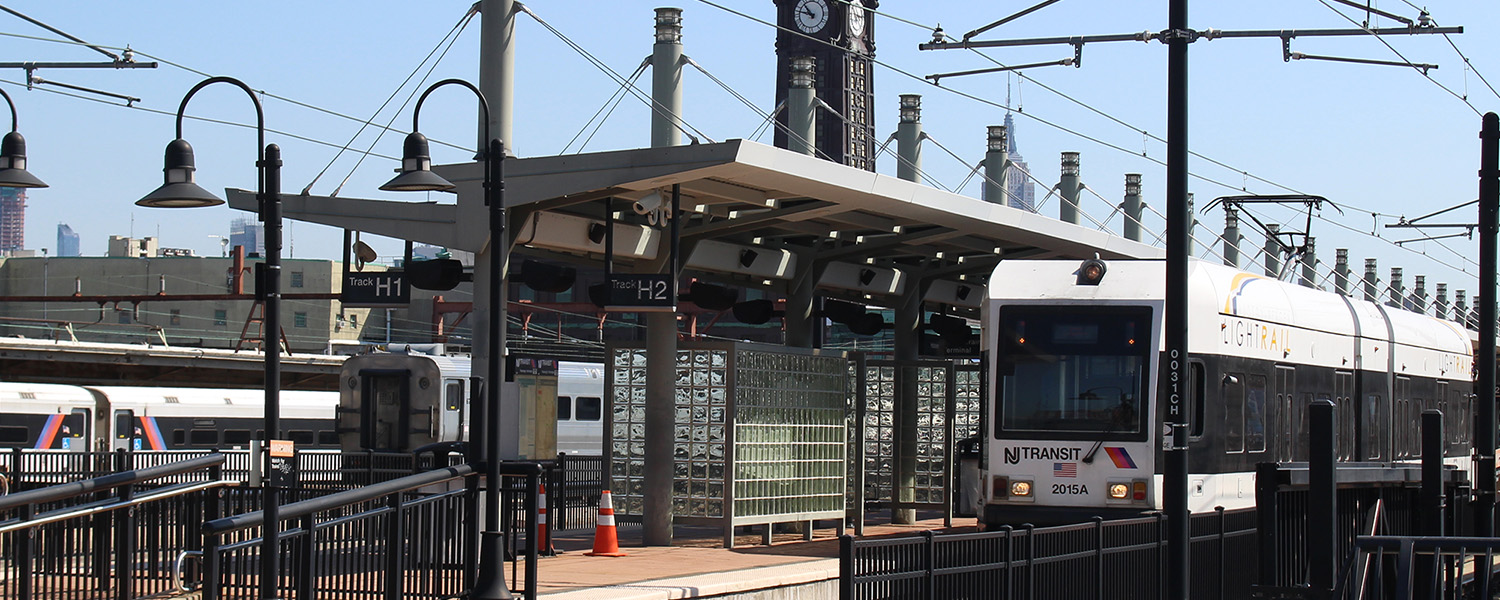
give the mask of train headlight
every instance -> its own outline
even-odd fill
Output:
[[[1123,483],[1114,483],[1108,485],[1107,494],[1110,499],[1126,499],[1130,492],[1130,486]]]
[[[1084,260],[1080,265],[1077,271],[1077,285],[1086,285],[1097,286],[1104,276],[1107,270],[1106,264],[1101,260],[1097,258]]]
[[[1032,494],[1032,484],[1028,481],[1011,481],[1009,487],[1011,496],[1016,497],[1030,497]]]

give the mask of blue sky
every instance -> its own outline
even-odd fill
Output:
[[[139,61],[162,61],[156,70],[39,69],[44,79],[140,97],[140,110],[23,87],[19,68],[0,73],[0,83],[16,102],[33,172],[53,186],[30,193],[26,234],[29,248],[54,247],[56,223],[67,222],[81,235],[84,254],[102,254],[108,235],[160,235],[163,245],[215,254],[232,218],[249,215],[226,207],[173,211],[135,207],[134,201],[160,184],[163,148],[173,136],[173,117],[183,94],[206,74],[237,76],[254,88],[301,104],[263,96],[271,140],[284,149],[283,192],[296,193],[311,183],[314,194],[343,196],[414,200],[375,190],[393,173],[411,107],[394,112],[410,93],[447,76],[477,80],[479,19],[471,21],[429,74],[422,61],[461,22],[470,2],[199,2],[164,0],[134,3],[55,1],[8,2],[7,6],[97,45],[135,50]],[[1500,4],[1447,1],[1426,5],[1437,24],[1467,28],[1451,42],[1473,62],[1471,70],[1442,35],[1385,38],[1409,61],[1439,64],[1428,79],[1414,69],[1313,61],[1283,62],[1279,39],[1199,41],[1191,46],[1191,148],[1228,168],[1194,157],[1191,187],[1200,207],[1221,194],[1299,192],[1323,195],[1344,208],[1344,214],[1325,208],[1312,226],[1322,260],[1331,264],[1335,248],[1349,248],[1357,272],[1366,257],[1379,257],[1382,279],[1392,266],[1450,287],[1473,289],[1477,275],[1477,237],[1394,246],[1421,233],[1383,227],[1401,215],[1415,217],[1476,198],[1480,112],[1500,110],[1500,100],[1479,77],[1500,85]],[[925,74],[1062,59],[1073,52],[1068,46],[918,52],[937,23],[954,36],[1031,5],[1034,1],[978,3],[958,0],[884,1],[876,18],[876,130],[883,139],[897,128],[897,94],[922,93],[924,130],[962,161],[931,145],[924,150],[924,169],[937,185],[957,189],[983,154],[985,127],[1003,122],[1008,82],[1021,152],[1040,181],[1057,182],[1060,151],[1082,151],[1083,181],[1107,201],[1085,193],[1084,210],[1102,221],[1120,199],[1125,173],[1142,173],[1147,203],[1160,212],[1164,203],[1164,145],[1149,136],[1165,137],[1166,47],[1156,42],[1085,45],[1082,66],[1026,70],[1027,81],[998,74],[945,79],[941,89],[919,80]],[[754,111],[696,70],[686,73],[685,119],[714,140],[753,137],[774,103],[774,30],[761,22],[775,19],[771,0],[687,0],[673,4],[684,9],[684,52],[758,107]],[[620,85],[528,15],[519,21],[514,152],[527,157],[579,151],[571,141]],[[618,73],[627,77],[651,49],[654,1],[527,2],[536,14]],[[975,38],[1000,39],[1158,31],[1165,28],[1167,2],[1063,1]],[[1349,28],[1364,15],[1328,0],[1265,0],[1251,3],[1197,1],[1190,25],[1223,30]],[[189,120],[184,135],[196,148],[199,182],[211,190],[255,186],[253,130]],[[105,57],[9,15],[0,16],[0,52],[9,61],[101,61]],[[446,89],[424,105],[423,131],[432,138],[470,147],[476,120],[472,96]],[[627,98],[584,148],[594,151],[649,146],[649,113],[642,103]],[[1370,36],[1294,39],[1294,52],[1400,61],[1394,51]],[[189,114],[251,124],[254,113],[242,91],[215,85],[194,97]],[[341,231],[288,221],[289,255],[307,258],[337,258]],[[1223,227],[1222,212],[1198,213],[1200,240]],[[1301,215],[1267,208],[1259,216],[1301,228]],[[434,147],[436,162],[466,161],[473,151]],[[1382,0],[1377,7],[1410,17],[1418,12],[1403,1]],[[395,127],[377,141],[372,127],[356,137],[362,118]],[[375,112],[419,65],[418,75],[384,111]],[[1472,222],[1477,212],[1471,206],[1436,221]],[[375,240],[381,255],[399,255],[400,242]],[[1259,234],[1246,231],[1245,253],[1263,245]],[[894,175],[896,162],[888,154],[879,161],[879,171]],[[1146,229],[1161,231],[1161,219],[1148,212]],[[970,179],[961,192],[977,197],[980,182]],[[1040,209],[1055,216],[1055,198]]]

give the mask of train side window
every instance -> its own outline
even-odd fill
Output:
[[[309,446],[314,444],[316,437],[313,431],[307,430],[291,430],[289,433],[290,440],[297,446]]]
[[[572,398],[568,396],[558,396],[556,401],[557,407],[557,421],[568,421],[572,419]]]
[[[317,433],[318,439],[318,445],[331,447],[338,446],[340,442],[338,433],[333,430],[322,430]]]
[[[225,430],[223,433],[223,442],[227,445],[247,445],[251,438],[251,434],[249,430]]]
[[[172,433],[172,447],[180,447],[186,444],[187,437],[185,429],[174,429]]]
[[[602,402],[600,398],[596,397],[579,397],[577,400],[576,420],[581,421],[599,421],[602,417]]]
[[[134,418],[133,411],[127,410],[117,410],[115,413],[115,439],[123,440],[128,439],[133,439],[134,431]]]
[[[462,380],[449,380],[445,387],[445,398],[446,410],[451,411],[458,411],[461,409],[464,397],[463,384]]]
[[[1389,431],[1383,427],[1381,416],[1381,408],[1382,396],[1375,394],[1370,394],[1365,397],[1363,430],[1366,434],[1366,460],[1379,460],[1385,458],[1386,436],[1383,432]]]
[[[211,429],[192,429],[189,435],[189,443],[194,446],[208,446],[210,447],[219,445],[219,431]]]
[[[1265,375],[1251,375],[1246,377],[1245,412],[1245,444],[1247,452],[1266,452],[1266,437],[1265,426],[1267,382]]]
[[[23,426],[0,426],[0,443],[7,444],[23,444],[30,441],[29,427]]]
[[[1190,361],[1190,393],[1193,400],[1189,403],[1190,417],[1190,426],[1189,435],[1191,439],[1198,439],[1203,436],[1206,407],[1206,395],[1205,368],[1202,362],[1196,361]]]
[[[1226,453],[1240,453],[1244,451],[1244,434],[1245,418],[1243,374],[1225,374],[1220,383],[1223,393],[1224,421],[1224,445]]]

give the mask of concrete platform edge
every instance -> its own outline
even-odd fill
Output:
[[[635,582],[590,589],[544,594],[540,596],[549,600],[670,600],[688,598],[704,598],[834,580],[839,577],[838,559],[822,559],[813,561],[740,570]]]

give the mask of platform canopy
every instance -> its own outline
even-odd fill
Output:
[[[1163,250],[1100,230],[886,176],[746,140],[581,154],[507,159],[503,164],[513,258],[531,257],[602,266],[606,203],[617,216],[614,240],[616,271],[658,271],[668,254],[666,228],[652,226],[651,203],[668,204],[672,185],[679,185],[684,218],[680,225],[680,257],[686,274],[786,291],[788,283],[809,275],[819,277],[819,285],[843,294],[872,297],[896,295],[889,273],[900,272],[896,279],[984,282],[996,263],[1005,258],[1162,258]],[[283,210],[286,217],[475,252],[487,242],[487,222],[481,187],[483,164],[475,162],[434,167],[434,171],[457,184],[458,202],[411,202],[286,195]],[[229,190],[230,205],[254,211],[253,192]],[[853,281],[832,281],[845,275]]]

